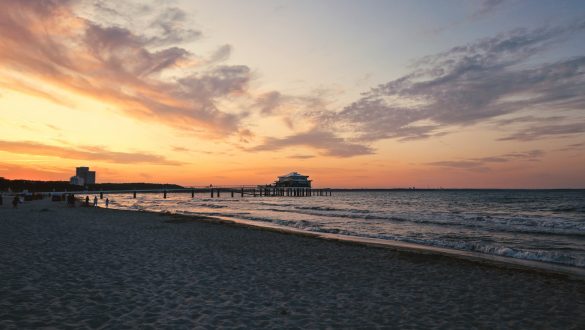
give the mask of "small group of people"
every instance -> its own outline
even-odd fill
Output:
[[[69,207],[75,207],[75,196],[72,194],[68,194],[66,198],[67,199],[67,203]]]
[[[85,205],[86,207],[90,207],[90,200],[89,196],[86,196],[85,201]],[[93,207],[97,207],[98,205],[98,200],[97,196],[94,196],[93,201]],[[109,206],[109,198],[106,198],[105,203],[106,208],[110,207]]]
[[[22,203],[19,196],[17,195],[15,195],[12,201],[13,208],[17,208],[18,206],[18,204]],[[3,205],[3,197],[0,193],[0,206]]]
[[[75,198],[74,194],[67,194],[66,196],[67,204],[71,207],[75,207]],[[19,195],[14,195],[14,197],[12,201],[13,208],[17,208],[19,203],[20,205],[22,202]],[[90,201],[89,196],[86,196],[84,206],[89,207],[90,205]],[[97,196],[94,196],[93,203],[93,207],[97,207],[98,205],[98,200]],[[109,209],[109,198],[106,198],[105,203],[105,207]],[[3,205],[3,197],[1,193],[0,196],[0,206]]]
[[[17,193],[13,198],[12,201],[13,208],[17,208],[19,204],[23,203],[20,197]],[[3,204],[3,197],[1,193],[0,195],[0,206],[4,205]]]

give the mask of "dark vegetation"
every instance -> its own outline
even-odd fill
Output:
[[[8,191],[9,189],[14,192],[21,192],[26,189],[30,192],[41,192],[64,191],[93,191],[126,190],[170,189],[179,189],[184,187],[178,185],[172,184],[144,183],[104,183],[87,185],[86,187],[73,185],[66,181],[43,181],[21,180],[11,180],[0,177],[0,191]]]

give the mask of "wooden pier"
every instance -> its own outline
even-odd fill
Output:
[[[208,186],[206,187],[190,187],[179,189],[159,189],[137,190],[77,191],[47,192],[35,192],[35,194],[46,194],[57,195],[61,194],[88,195],[98,195],[100,199],[104,199],[104,195],[113,194],[132,194],[134,199],[140,194],[161,194],[165,199],[171,194],[191,194],[192,199],[199,195],[204,195],[213,198],[229,197],[231,198],[238,197],[242,198],[247,197],[311,197],[332,196],[332,188],[313,188],[262,186]]]

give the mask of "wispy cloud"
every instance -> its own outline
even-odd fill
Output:
[[[177,8],[156,8],[161,14],[155,16],[144,32],[137,32],[121,25],[111,25],[79,15],[75,10],[80,7],[79,2],[67,1],[29,1],[8,0],[0,2],[0,71],[13,72],[55,87],[91,97],[114,104],[131,116],[147,120],[154,120],[186,129],[211,133],[227,133],[236,131],[244,114],[227,113],[217,106],[219,100],[245,93],[250,77],[250,69],[243,65],[221,65],[216,63],[229,56],[230,46],[221,47],[208,62],[176,44],[197,39],[201,33],[184,27],[185,13]],[[13,80],[2,84],[57,102],[51,95],[31,86]],[[113,2],[93,1],[101,14],[107,12],[114,16],[119,15],[118,11],[109,5]],[[153,14],[151,8],[143,5],[137,12]]]
[[[480,17],[484,16],[494,11],[499,7],[500,7],[504,4],[510,1],[502,0],[482,0],[479,2],[479,6],[478,8],[471,16],[472,19],[476,19]]]
[[[541,150],[537,149],[525,152],[517,152],[494,156],[467,159],[444,161],[439,161],[427,163],[427,165],[449,168],[469,170],[471,171],[486,172],[491,171],[490,165],[501,163],[506,163],[514,161],[538,161],[545,153]]]
[[[276,91],[272,91],[270,92],[264,93],[257,97],[255,104],[255,107],[259,108],[261,114],[272,114],[276,109],[282,105],[283,101],[283,96],[280,92]]]
[[[105,148],[97,146],[88,146],[66,147],[51,145],[29,141],[12,141],[0,140],[0,151],[18,154],[39,155],[44,156],[57,157],[67,159],[102,161],[123,164],[140,164],[163,165],[181,165],[181,162],[169,160],[162,156],[146,153],[139,153],[119,152],[108,150]]]
[[[314,130],[307,132],[300,133],[282,138],[268,138],[261,144],[247,150],[256,151],[271,151],[300,146],[314,149],[320,151],[322,155],[338,157],[349,157],[372,154],[374,150],[367,146],[350,142],[329,132]]]
[[[71,168],[66,168],[51,166],[44,164],[42,166],[35,164],[18,163],[18,164],[0,162],[0,177],[6,176],[15,179],[23,179],[32,180],[36,179],[51,180],[58,180],[60,181],[71,175]]]
[[[574,144],[570,144],[565,147],[561,149],[558,150],[562,151],[569,151],[580,150],[584,150],[585,148],[585,143],[572,143]]]
[[[564,121],[551,126],[520,129],[519,133],[509,135],[506,139],[528,139],[559,134],[574,134],[582,132],[582,124],[573,124],[575,119],[568,116],[569,111],[577,112],[585,107],[585,55],[549,63],[527,65],[532,56],[571,36],[582,35],[585,28],[585,21],[579,21],[560,27],[550,27],[533,30],[520,29],[451,49],[446,52],[424,58],[419,61],[416,69],[407,75],[376,87],[338,113],[325,113],[322,117],[323,122],[338,129],[349,129],[355,132],[360,141],[374,141],[382,139],[398,139],[402,140],[426,138],[445,134],[454,127],[471,125],[513,115],[525,111],[541,114],[548,114],[547,109],[558,109],[556,118]]]
[[[308,159],[315,158],[315,156],[313,155],[291,155],[293,156],[289,156],[289,158],[296,159]]]
[[[502,138],[499,140],[512,140],[529,141],[552,137],[562,137],[585,133],[585,120],[580,122],[563,124],[552,124],[526,127],[512,134]]]
[[[470,1],[466,2],[466,6],[467,5],[471,4],[472,9],[473,10],[466,15],[444,26],[435,28],[429,31],[434,34],[441,33],[447,30],[455,28],[468,23],[476,21],[491,15],[506,4],[513,1],[507,0],[480,0],[478,1]]]
[[[173,151],[178,152],[190,152],[191,150],[187,148],[179,146],[173,146],[172,149]]]
[[[530,62],[533,56],[570,37],[583,34],[585,30],[585,21],[576,21],[564,26],[547,27],[531,30],[519,29],[454,48],[442,53],[425,57],[418,61],[413,71],[404,76],[373,88],[357,100],[337,112],[328,110],[324,101],[305,108],[303,115],[312,125],[308,133],[297,133],[284,138],[267,138],[263,143],[250,151],[277,150],[294,146],[309,146],[326,155],[344,157],[374,153],[369,146],[371,142],[387,139],[406,141],[432,138],[446,135],[458,127],[494,123],[500,128],[505,127],[506,133],[501,140],[528,140],[583,133],[583,117],[575,123],[575,114],[585,107],[585,74],[585,55],[546,63],[534,64]],[[256,106],[265,115],[278,114],[283,104],[292,102],[290,98],[278,92],[269,92],[257,98]],[[497,6],[500,2],[486,2],[485,6]],[[548,109],[556,109],[554,116]],[[463,167],[474,164],[459,163]]]

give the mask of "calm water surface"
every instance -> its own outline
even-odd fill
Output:
[[[533,260],[585,268],[585,190],[444,190],[440,191],[356,191],[334,192],[333,196],[296,198],[292,197],[231,197],[226,193],[220,198],[209,198],[209,195],[172,194],[165,200],[161,195],[143,194],[134,199],[129,195],[110,195],[112,207],[135,210],[164,211],[183,214],[193,213],[254,221],[260,224],[267,223],[315,232],[322,232],[399,241]]]

